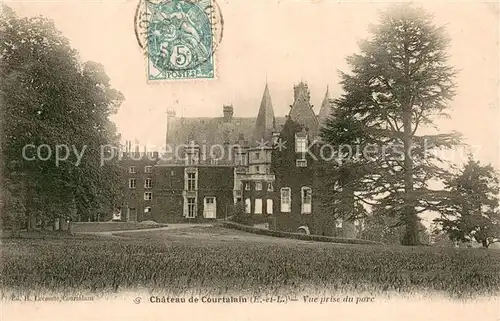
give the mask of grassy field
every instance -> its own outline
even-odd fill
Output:
[[[477,249],[390,247],[363,245],[343,245],[284,239],[255,235],[219,227],[115,233],[118,237],[75,237],[48,239],[4,239],[2,246],[2,262],[0,272],[3,289],[9,292],[23,293],[30,291],[78,293],[97,293],[144,289],[158,293],[183,293],[196,290],[207,293],[257,293],[261,294],[298,293],[309,290],[333,293],[344,292],[358,292],[411,294],[418,292],[436,292],[456,297],[488,296],[500,293],[500,251]]]

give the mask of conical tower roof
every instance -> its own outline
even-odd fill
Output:
[[[332,112],[332,104],[333,102],[329,94],[329,90],[328,86],[320,109],[320,111],[319,109],[318,119],[320,127],[324,125],[327,119],[328,119]]]
[[[275,117],[270,94],[267,82],[266,84],[259,109],[256,121],[254,132],[254,141],[261,141],[263,138],[266,142],[271,139],[275,126]]]

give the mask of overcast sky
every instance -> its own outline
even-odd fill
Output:
[[[256,116],[267,77],[276,116],[285,116],[293,99],[293,85],[302,80],[308,82],[314,107],[318,111],[328,84],[333,98],[341,94],[337,70],[347,70],[345,57],[358,51],[357,41],[368,37],[368,25],[377,22],[379,11],[387,7],[387,3],[345,2],[330,1],[244,0],[219,1],[224,20],[224,39],[216,51],[217,67],[217,80],[173,81],[166,83],[147,83],[145,58],[135,39],[133,19],[137,0],[89,2],[78,1],[36,2],[12,2],[8,4],[21,15],[31,16],[41,14],[54,20],[57,26],[80,53],[82,59],[97,61],[104,65],[114,87],[121,91],[126,98],[119,112],[114,118],[123,137],[159,146],[164,142],[166,123],[165,110],[170,107],[175,109],[178,116],[221,116],[223,104],[233,103],[236,116]],[[457,96],[452,103],[452,120],[438,122],[442,131],[457,130],[464,134],[468,143],[474,146],[476,157],[482,161],[494,163],[498,167],[500,125],[498,99],[498,8],[494,3],[423,3],[419,5],[435,15],[435,23],[446,26],[452,40],[450,51],[452,65],[459,69]]]

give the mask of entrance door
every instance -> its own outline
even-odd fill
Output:
[[[215,197],[205,197],[204,208],[204,214],[205,218],[216,218],[216,201]]]
[[[137,212],[135,208],[128,208],[127,222],[128,221],[134,222],[137,221]]]

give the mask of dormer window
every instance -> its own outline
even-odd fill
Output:
[[[197,155],[193,154],[187,154],[186,157],[187,155],[186,161],[187,165],[194,165],[198,164],[198,159]]]
[[[243,166],[247,165],[247,161],[246,154],[240,153],[238,153],[236,157],[236,165]]]
[[[307,149],[307,137],[305,136],[296,136],[295,139],[295,151],[298,153],[306,153]]]

